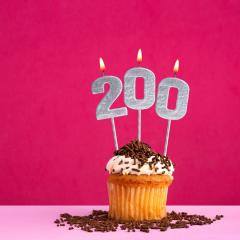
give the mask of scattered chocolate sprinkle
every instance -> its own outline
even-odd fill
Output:
[[[215,218],[215,220],[221,220],[222,217],[223,219],[223,215],[216,215]]]
[[[128,161],[123,162],[126,164],[127,164],[130,162]]]
[[[123,160],[122,160],[117,164],[120,165],[123,163]]]
[[[117,231],[117,229],[125,230],[129,232],[134,232],[137,230],[148,233],[150,230],[154,229],[162,231],[165,231],[169,229],[188,228],[195,225],[199,225],[199,226],[213,223],[217,220],[223,219],[223,215],[217,215],[212,219],[202,215],[190,215],[185,212],[181,212],[177,213],[174,211],[167,213],[166,217],[160,220],[136,221],[119,221],[112,219],[108,218],[108,212],[100,210],[93,210],[91,214],[87,216],[73,216],[67,213],[61,214],[60,216],[63,220],[64,224],[60,224],[60,226],[69,225],[68,229],[73,230],[74,228],[78,228],[84,231],[89,232],[104,232]],[[60,220],[58,219],[53,222],[59,227]]]

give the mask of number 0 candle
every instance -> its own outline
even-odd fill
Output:
[[[139,67],[129,69],[125,74],[124,79],[124,101],[127,106],[132,109],[138,110],[138,139],[140,142],[141,138],[141,110],[146,109],[147,109],[153,105],[155,101],[155,77],[154,73],[150,70],[145,68]],[[142,99],[137,99],[136,96],[136,79],[141,76],[144,80],[144,98]],[[137,61],[140,65],[142,58],[141,48],[138,53]]]
[[[164,151],[164,156],[168,155],[167,154],[167,151],[170,131],[171,123],[172,120],[176,120],[180,119],[186,115],[189,95],[189,87],[187,83],[183,80],[176,78],[176,73],[178,72],[179,66],[179,61],[177,60],[174,67],[173,71],[174,73],[174,77],[170,78],[166,78],[164,79],[159,83],[157,100],[156,109],[156,113],[161,117],[168,120],[168,124],[166,134],[165,144]],[[176,108],[173,110],[168,108],[168,101],[170,88],[177,88],[178,91],[176,103]]]

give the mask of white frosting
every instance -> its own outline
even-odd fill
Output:
[[[137,159],[134,165],[134,159],[133,159],[129,157],[128,158],[122,155],[118,155],[113,157],[108,161],[108,162],[106,166],[107,171],[111,174],[115,174],[120,173],[124,175],[132,174],[137,175],[147,175],[162,174],[172,176],[172,175],[174,171],[174,167],[171,161],[169,160],[171,164],[167,170],[164,164],[163,164],[159,161],[154,165],[153,163],[152,165],[152,169],[150,169],[150,167],[148,163],[151,162],[153,157],[148,158],[147,163],[143,163],[145,164],[143,166],[139,168],[138,164],[140,164],[140,163]],[[137,169],[140,171],[135,171],[132,169]]]

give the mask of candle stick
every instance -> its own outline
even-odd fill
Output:
[[[114,144],[117,151],[119,149],[118,144],[117,136],[115,124],[114,117],[111,118],[112,128],[114,139]]]
[[[164,149],[164,156],[168,155],[167,154],[167,152],[169,137],[171,124],[171,120],[169,118],[168,122],[166,134],[165,144]]]
[[[141,138],[141,111],[150,107],[154,104],[155,100],[155,76],[153,72],[148,69],[140,67],[130,68],[125,74],[124,79],[124,101],[127,106],[132,109],[138,110],[138,139],[140,142]],[[144,98],[142,99],[137,99],[136,96],[136,81],[137,77],[142,77],[144,80]],[[142,52],[140,48],[137,55],[137,61],[139,65],[142,61]]]
[[[178,59],[175,63],[173,71],[174,73],[174,77],[172,78],[166,78],[162,80],[159,84],[157,101],[156,108],[156,112],[159,116],[168,120],[168,123],[166,133],[166,137],[164,149],[164,156],[168,155],[167,154],[168,145],[171,125],[171,120],[177,120],[181,118],[186,115],[189,93],[189,88],[188,84],[184,81],[176,77],[179,67],[179,61]],[[178,89],[178,93],[177,98],[176,107],[174,110],[168,109],[167,104],[168,106],[169,91],[171,87],[174,87]]]
[[[141,141],[141,110],[138,110],[138,140]]]
[[[110,87],[109,91],[101,101],[97,107],[96,116],[98,120],[107,119],[111,118],[112,130],[113,132],[114,142],[116,150],[118,150],[118,143],[116,129],[115,122],[114,118],[127,115],[127,109],[126,107],[111,109],[110,108],[113,103],[118,97],[121,93],[122,89],[122,83],[120,79],[114,76],[104,76],[105,70],[106,70],[105,65],[102,58],[100,58],[99,61],[100,65],[100,69],[103,75],[103,76],[95,80],[92,85],[92,93],[94,94],[103,93],[104,91],[104,86],[107,82],[110,86]]]

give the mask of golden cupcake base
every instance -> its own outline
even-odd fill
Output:
[[[138,175],[130,175],[110,174],[108,180],[109,208],[109,217],[114,219],[127,221],[132,220],[136,221],[139,220],[151,220],[160,219],[166,216],[166,202],[167,198],[168,188],[172,182],[172,177],[165,175]]]

